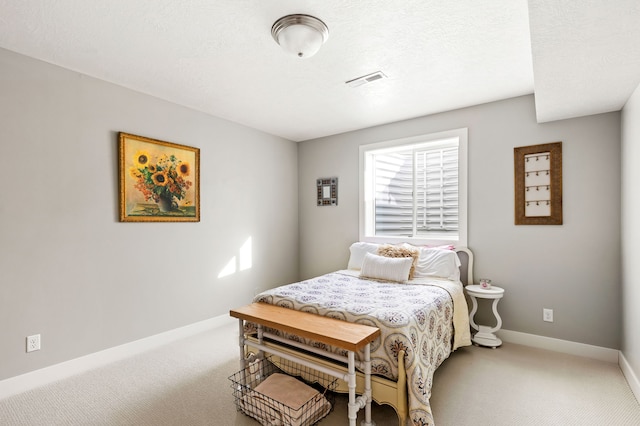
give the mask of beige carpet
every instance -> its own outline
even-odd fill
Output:
[[[238,370],[237,325],[232,324],[93,371],[0,401],[0,425],[130,425],[141,426],[188,425],[257,426],[257,422],[236,411],[231,393],[229,376]],[[437,426],[472,425],[476,426],[525,425],[640,425],[640,408],[617,365],[598,361],[510,344],[495,350],[475,347],[462,348],[447,359],[436,373],[431,401]],[[345,396],[337,398],[334,411],[319,424],[328,426],[347,424]],[[374,405],[373,418],[378,426],[397,425],[396,413],[388,407]]]

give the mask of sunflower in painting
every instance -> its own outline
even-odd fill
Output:
[[[148,151],[144,150],[140,150],[135,154],[134,161],[135,163],[138,168],[142,168],[143,167],[148,166],[150,157]]]
[[[130,170],[130,176],[135,179],[135,188],[140,191],[147,201],[154,201],[160,205],[167,204],[174,207],[170,209],[177,209],[177,202],[174,200],[181,200],[185,198],[187,192],[193,184],[189,179],[191,172],[191,167],[189,163],[185,161],[181,161],[174,155],[168,155],[164,154],[154,159],[147,151],[141,150],[134,155],[134,166]]]

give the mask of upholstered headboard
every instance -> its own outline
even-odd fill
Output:
[[[469,248],[465,247],[457,247],[455,250],[459,258],[461,263],[460,270],[460,279],[463,285],[468,285],[473,284],[473,254]]]

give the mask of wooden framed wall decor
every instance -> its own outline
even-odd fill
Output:
[[[562,199],[562,142],[552,143],[514,148],[515,184],[515,225],[559,225],[563,224]]]
[[[120,132],[119,139],[120,222],[198,222],[200,218],[199,178],[200,168],[199,159],[200,149]]]
[[[332,178],[317,178],[317,206],[337,206],[337,193],[338,177]]]

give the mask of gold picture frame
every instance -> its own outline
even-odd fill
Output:
[[[514,148],[515,182],[515,225],[563,225],[562,188],[562,142],[551,143]]]
[[[119,166],[120,222],[200,222],[200,178],[200,149],[122,132],[119,132]]]

